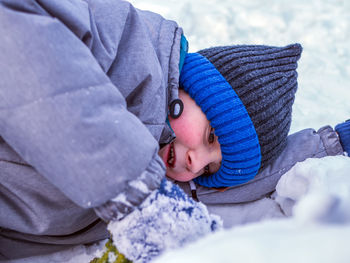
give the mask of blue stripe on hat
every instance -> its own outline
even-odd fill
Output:
[[[186,57],[180,77],[180,85],[200,107],[205,114],[211,125],[214,129],[221,147],[222,161],[219,171],[211,175],[203,175],[195,179],[195,182],[206,187],[227,187],[242,184],[254,178],[260,168],[261,158],[260,147],[257,134],[253,124],[242,102],[228,82],[226,80],[208,59],[197,53],[188,53]]]

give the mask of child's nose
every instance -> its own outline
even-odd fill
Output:
[[[186,154],[186,164],[188,169],[193,173],[197,173],[201,171],[205,166],[212,162],[220,162],[221,154],[220,148],[219,148],[214,151],[209,151],[201,149],[193,150],[188,150]]]
[[[196,157],[196,153],[193,151],[191,150],[187,152],[186,157],[186,163],[187,169],[189,169],[192,173],[196,173],[199,172],[200,169],[198,168],[200,167],[198,162],[200,158]]]
[[[186,165],[188,169],[192,171],[192,170],[196,164],[195,164],[197,161],[197,157],[196,159],[194,151],[188,151],[186,155]]]

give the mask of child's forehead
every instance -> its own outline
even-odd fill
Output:
[[[184,103],[187,107],[187,110],[192,111],[199,111],[204,114],[200,107],[191,97],[187,92],[183,90],[179,90],[179,97]]]
[[[205,114],[202,110],[200,106],[198,106],[196,102],[184,91],[180,91],[179,96],[179,97],[183,102],[184,107],[182,115],[182,117],[186,118],[190,118],[195,119],[192,121],[196,121],[196,118],[201,119],[199,120],[205,119],[205,121],[209,122]]]

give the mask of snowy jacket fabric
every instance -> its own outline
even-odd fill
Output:
[[[170,133],[165,123],[168,105],[172,100],[177,98],[180,42],[182,31],[175,22],[167,20],[154,13],[137,10],[128,2],[99,0],[84,1],[76,0],[69,1],[33,0],[23,1],[0,1],[0,77],[1,81],[0,98],[0,208],[0,257],[19,257],[55,251],[65,246],[92,242],[107,237],[105,225],[99,220],[91,208],[100,206],[126,189],[128,181],[136,179],[147,170],[150,176],[146,182],[154,188],[164,176],[165,170],[158,156],[158,144],[169,140]],[[22,249],[15,249],[19,243]]]
[[[289,198],[284,198],[282,203],[274,200],[276,186],[282,176],[290,170],[298,163],[304,162],[307,158],[321,158],[327,156],[343,155],[344,151],[339,141],[339,137],[332,127],[328,126],[324,126],[317,131],[313,129],[305,129],[288,136],[286,147],[274,162],[269,165],[264,169],[252,180],[243,185],[231,188],[223,192],[213,189],[209,189],[201,186],[197,188],[197,196],[199,200],[205,204],[210,212],[218,215],[223,219],[224,227],[232,227],[236,225],[259,221],[273,217],[282,217],[291,215],[291,209],[294,204],[293,200]],[[192,193],[188,186],[181,185],[184,190],[190,194]],[[306,190],[308,187],[304,185]],[[308,183],[305,180],[304,184]]]

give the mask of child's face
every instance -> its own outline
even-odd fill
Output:
[[[189,181],[205,173],[214,173],[219,170],[221,163],[221,151],[219,142],[205,115],[200,108],[190,96],[181,89],[179,92],[179,97],[182,101],[184,105],[183,112],[179,118],[173,119],[169,116],[170,124],[175,133],[176,138],[172,143],[167,145],[160,150],[159,154],[166,165],[167,169],[167,176],[178,181]]]

